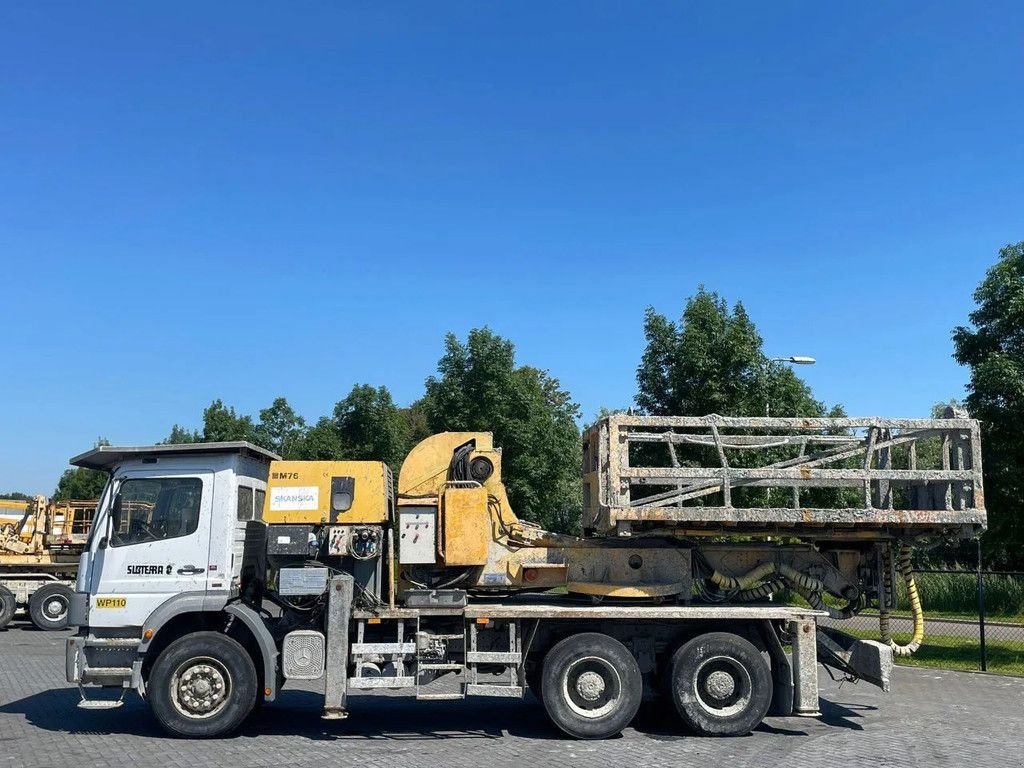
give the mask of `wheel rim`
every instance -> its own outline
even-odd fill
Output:
[[[567,669],[562,678],[562,696],[572,711],[579,716],[591,719],[601,718],[615,709],[618,705],[622,692],[622,682],[618,671],[605,659],[598,657],[587,657],[575,661]]]
[[[694,696],[703,708],[712,715],[723,717],[729,717],[744,711],[750,704],[752,697],[752,682],[750,674],[746,667],[736,659],[726,656],[717,656],[704,660],[698,668],[694,680]]]
[[[232,691],[232,680],[230,674],[224,665],[217,660],[209,657],[198,657],[182,663],[173,674],[170,687],[172,704],[179,713],[191,719],[207,719],[215,716],[227,706]]]
[[[44,616],[48,621],[56,623],[65,619],[68,612],[68,601],[63,597],[59,595],[54,595],[46,598],[42,606],[42,612]]]

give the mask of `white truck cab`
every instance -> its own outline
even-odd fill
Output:
[[[165,623],[186,616],[198,617],[222,610],[240,588],[243,543],[247,522],[261,517],[269,464],[278,456],[248,441],[121,448],[103,445],[71,459],[72,465],[109,472],[110,477],[96,513],[89,542],[81,557],[70,623],[88,629],[69,640],[68,677],[78,683],[98,682],[107,685],[119,678],[123,688],[142,688],[141,663],[137,654]]]

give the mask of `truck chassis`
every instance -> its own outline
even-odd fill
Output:
[[[690,730],[703,734],[730,735],[748,732],[767,714],[809,716],[818,715],[817,622],[823,612],[780,605],[746,606],[626,605],[580,604],[564,596],[552,595],[449,607],[364,609],[353,607],[353,578],[344,574],[330,579],[324,632],[295,633],[279,644],[263,616],[252,607],[236,601],[194,628],[168,635],[146,655],[145,642],[134,638],[82,636],[68,638],[68,680],[77,683],[121,684],[120,699],[89,699],[82,688],[83,705],[90,708],[118,707],[126,691],[135,688],[149,700],[160,723],[175,736],[215,735],[238,726],[260,700],[273,701],[285,680],[325,679],[323,718],[330,720],[348,717],[349,694],[380,690],[403,691],[425,702],[474,696],[523,698],[531,689],[559,728],[575,738],[603,738],[619,732],[631,721],[644,698],[669,697]],[[708,646],[704,666],[680,670],[679,651],[695,643]],[[212,652],[207,642],[213,628],[236,641]],[[159,659],[170,652],[176,660],[176,673],[160,674]],[[232,679],[231,669],[252,667],[252,685]],[[216,706],[224,706],[225,718],[195,719]],[[96,666],[103,657],[129,660],[118,666]],[[220,685],[227,687],[223,700],[215,697]],[[308,642],[322,645],[310,653]]]

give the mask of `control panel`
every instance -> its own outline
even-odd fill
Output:
[[[435,564],[437,560],[437,506],[399,506],[399,562],[403,564]]]

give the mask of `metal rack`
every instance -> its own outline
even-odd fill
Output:
[[[985,520],[979,423],[968,418],[914,419],[691,417],[659,417],[616,414],[600,419],[584,436],[584,491],[583,528],[590,533],[627,535],[642,529],[662,527],[681,528],[692,534],[761,533],[827,538],[872,537],[935,535],[971,536],[984,528]]]

